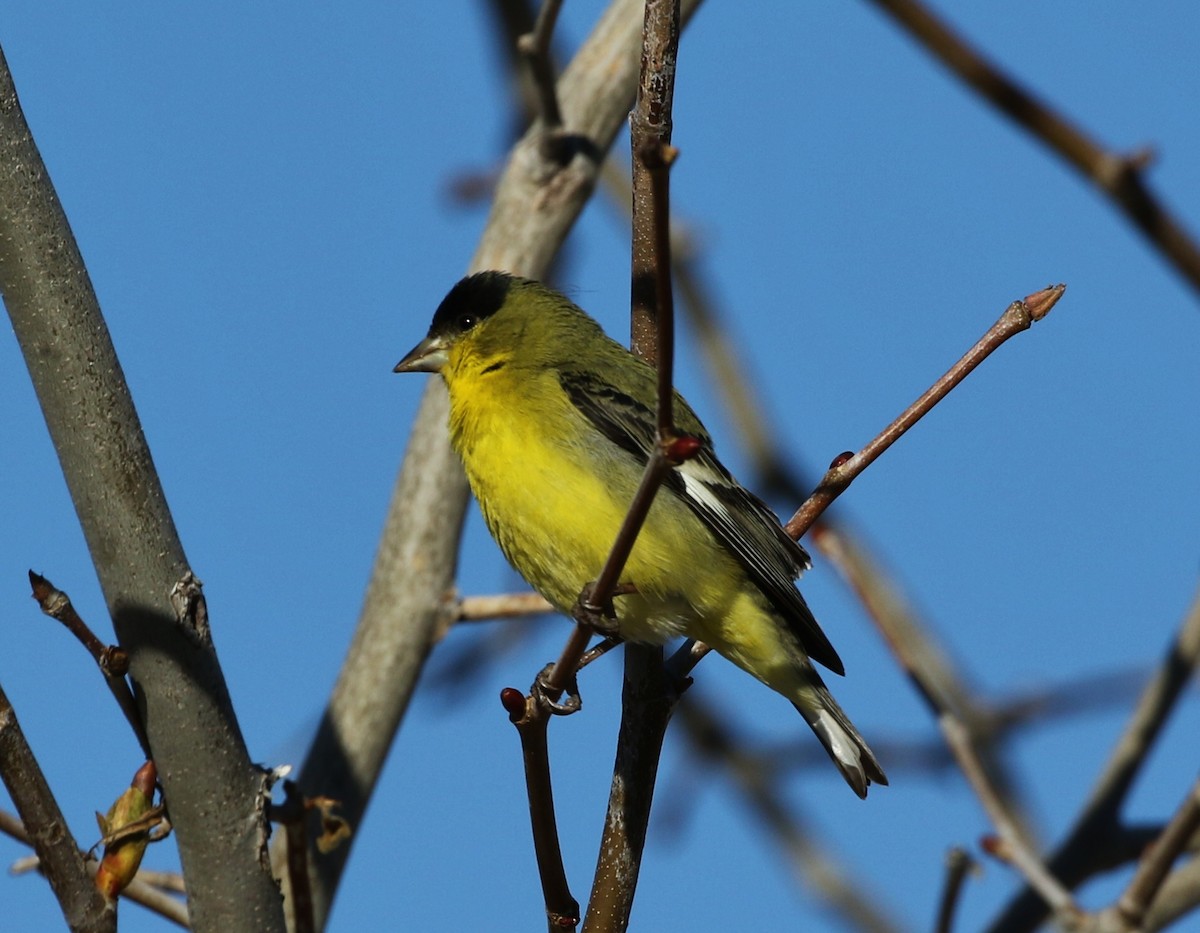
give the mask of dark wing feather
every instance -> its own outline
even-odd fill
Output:
[[[841,659],[819,626],[794,583],[800,572],[811,565],[807,552],[784,532],[777,518],[764,503],[739,484],[716,458],[709,437],[687,404],[677,393],[675,399],[676,421],[682,429],[699,437],[705,445],[700,453],[669,474],[664,491],[681,499],[714,535],[739,560],[751,578],[785,620],[811,659],[839,674],[845,673]],[[559,372],[560,385],[574,406],[608,439],[644,466],[655,444],[655,414],[633,396],[604,381],[593,372],[566,370]],[[653,387],[652,370],[646,369],[647,386]]]

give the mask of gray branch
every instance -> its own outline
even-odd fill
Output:
[[[261,812],[262,775],[250,762],[209,634],[200,587],[191,575],[112,342],[70,227],[24,118],[5,59],[0,55],[0,289],[33,381],[120,643],[130,653],[130,667],[188,880],[191,915],[194,929],[257,932],[283,929],[279,896],[263,858],[266,824]]]

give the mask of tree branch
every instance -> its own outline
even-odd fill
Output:
[[[143,706],[143,717],[177,835],[195,928],[262,933],[284,929],[278,893],[261,856],[268,831],[261,804],[266,789],[261,771],[250,762],[209,633],[199,582],[191,574],[114,348],[69,224],[23,115],[5,58],[0,52],[0,246],[0,288],[42,408],[120,643],[129,654],[131,674]]]
[[[1182,225],[1147,187],[1142,176],[1151,156],[1145,151],[1124,156],[1110,151],[1051,108],[962,39],[917,0],[873,0],[877,4],[946,67],[993,106],[1051,149],[1100,190],[1175,268],[1194,290],[1200,291],[1200,250]]]
[[[669,200],[673,92],[681,22],[679,0],[646,0],[639,89],[630,125],[633,158],[631,324],[633,352],[658,364],[657,446],[600,582],[616,582],[606,574],[622,546],[627,557],[654,496],[671,466],[669,451],[679,440],[673,419],[673,379],[674,315],[670,273]],[[613,778],[594,879],[583,933],[626,930],[637,885],[663,739],[678,696],[677,684],[664,668],[661,647],[626,644],[621,716]]]
[[[0,776],[21,818],[29,842],[37,853],[42,870],[48,880],[70,929],[75,933],[111,933],[116,930],[116,904],[108,904],[97,889],[85,867],[83,858],[49,786],[24,736],[12,707],[4,691],[0,687]]]
[[[978,365],[1007,340],[1030,327],[1045,316],[1057,302],[1065,290],[1065,285],[1057,285],[1039,291],[1011,304],[996,322],[965,355],[897,418],[857,454],[845,454],[837,458],[816,489],[784,527],[794,539],[799,539],[825,510],[865,469],[972,372]]]
[[[1153,745],[1200,662],[1200,595],[1198,591],[1157,672],[1147,685],[1112,754],[1073,827],[1048,862],[1049,870],[1069,888],[1073,888],[1109,863],[1104,859],[1114,839],[1122,835],[1119,819],[1120,810]],[[1031,890],[1023,890],[987,928],[990,933],[1029,933],[1045,920],[1046,906]]]

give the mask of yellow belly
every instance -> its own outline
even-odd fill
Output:
[[[451,431],[488,528],[515,569],[559,610],[568,613],[585,585],[598,577],[624,518],[642,472],[622,452],[595,431],[559,389],[556,380],[532,393],[527,383],[518,401],[522,407],[520,417],[514,417],[514,405],[506,405],[502,382],[493,380],[486,399],[451,396]],[[716,570],[733,562],[684,504],[661,491],[620,578],[636,586],[637,593],[616,598],[620,633],[630,640],[658,642],[686,632],[692,634],[703,615],[710,615],[724,598],[703,580],[729,576]],[[680,552],[684,541],[692,542],[689,555]],[[693,567],[710,568],[698,579]],[[530,411],[533,396],[540,402]]]

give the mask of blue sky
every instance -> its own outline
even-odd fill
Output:
[[[676,90],[674,206],[704,250],[706,272],[783,446],[810,476],[842,450],[860,447],[967,348],[1013,299],[1060,280],[1069,291],[1048,319],[1009,343],[857,482],[836,511],[864,532],[978,689],[992,699],[1109,669],[1147,669],[1159,659],[1196,588],[1200,502],[1196,483],[1197,297],[1088,185],[958,85],[866,3],[778,5],[755,17],[733,3],[705,7],[683,39]],[[253,756],[268,764],[299,761],[350,638],[422,379],[390,374],[471,257],[485,214],[448,196],[452,180],[498,166],[511,128],[501,61],[483,4],[123,5],[118,9],[9,0],[0,34],[27,115],[87,261],[193,567],[205,583],[217,645]],[[560,619],[449,693],[430,682],[418,693],[361,832],[330,929],[433,928],[450,908],[485,930],[530,930],[541,916],[516,738],[496,700],[502,686],[525,686],[567,635]],[[67,591],[99,631],[107,632],[99,590],[15,342],[1,339],[0,604],[0,677],[80,839],[139,766],[137,749],[85,654],[29,601],[25,570],[34,567]],[[1194,51],[1200,8],[1180,1],[1096,13],[1086,2],[958,5],[956,27],[1110,147],[1158,152],[1149,180],[1192,230],[1200,231]],[[748,910],[784,929],[839,930],[792,879],[722,775],[707,772],[669,735],[657,807],[673,819],[652,825],[633,928],[721,931],[745,928]],[[831,767],[801,773],[786,794],[909,929],[927,929],[937,904],[945,849],[990,831],[979,805],[957,776],[891,768],[892,786],[859,803]],[[568,873],[580,899],[591,881],[615,737],[621,665],[615,655],[587,671],[584,714],[553,724],[551,741]],[[818,561],[803,590],[846,663],[848,677],[831,685],[868,740],[928,740],[932,723],[873,629],[827,563]],[[1032,728],[1010,748],[1044,840],[1052,843],[1068,825],[1123,724],[1128,697],[1097,713]],[[614,208],[597,199],[572,235],[560,282],[618,338],[627,333],[628,235]],[[789,706],[714,656],[699,668],[696,687],[758,740],[813,742]],[[1189,696],[1130,801],[1133,818],[1164,819],[1194,779],[1200,710]],[[707,422],[725,462],[752,482],[698,353],[683,334],[676,381]],[[461,571],[462,590],[487,594],[520,586],[472,513]],[[0,879],[7,922],[14,929],[54,928],[58,910],[40,881]],[[1010,871],[990,862],[963,896],[963,929],[977,929],[1015,889]],[[582,39],[601,4],[567,3],[562,41]],[[476,629],[454,631],[434,657],[435,668],[481,636]],[[128,906],[125,930],[161,928]],[[1112,882],[1082,893],[1095,906],[1115,890]],[[0,862],[24,853],[0,839]]]

